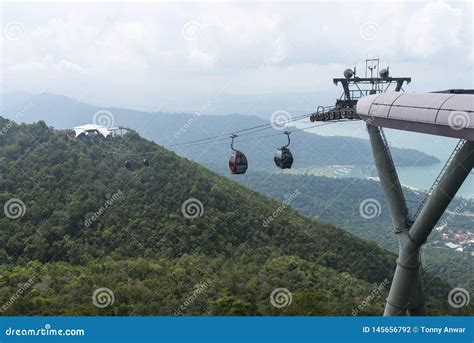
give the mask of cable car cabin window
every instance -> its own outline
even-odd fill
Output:
[[[233,151],[229,160],[229,167],[232,174],[244,174],[248,168],[248,164],[246,156],[241,152],[239,151]]]
[[[290,150],[284,147],[280,149],[277,149],[274,157],[274,161],[277,167],[278,167],[282,169],[290,169],[293,163],[293,157]]]

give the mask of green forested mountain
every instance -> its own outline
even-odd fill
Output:
[[[375,242],[382,247],[394,252],[398,252],[398,244],[395,236],[388,208],[381,188],[378,182],[364,179],[321,177],[307,175],[273,174],[262,172],[250,172],[239,178],[233,178],[248,187],[283,202],[287,194],[299,188],[301,194],[292,201],[291,205],[301,213],[311,218],[341,227],[363,239]],[[468,289],[474,289],[474,257],[468,252],[462,253],[446,247],[440,233],[435,230],[431,235],[423,250],[422,257],[424,268],[450,282],[453,287],[464,287]],[[472,230],[474,223],[474,216],[463,216],[461,212],[474,213],[474,205],[471,200],[467,201],[457,197],[449,207],[447,213],[440,219],[440,223],[447,223],[449,228],[456,230]],[[412,213],[416,213],[418,207],[425,195],[405,188],[404,193]],[[371,218],[364,218],[360,212],[360,207],[365,199],[374,199],[380,206]],[[220,174],[228,175],[228,171],[223,168],[214,167]]]
[[[5,209],[0,219],[0,257],[1,261],[0,300],[2,314],[119,315],[177,314],[184,314],[254,315],[285,314],[334,314],[349,315],[380,285],[391,279],[396,256],[333,226],[305,218],[289,207],[241,186],[130,132],[123,137],[100,139],[92,136],[77,140],[67,132],[51,130],[44,122],[20,126],[0,118],[0,202]],[[451,286],[435,277],[427,289],[431,314],[460,314],[445,301]],[[272,289],[287,288],[292,294],[292,304],[283,308],[273,307],[269,299]],[[384,286],[374,299],[360,310],[359,314],[380,314],[388,287]],[[113,292],[114,302],[105,308],[95,306],[92,297],[95,290],[107,288]],[[203,205],[196,213],[189,209],[183,213],[182,208],[190,198],[198,199]],[[7,206],[12,200],[17,200],[16,210]],[[124,160],[131,161],[131,170],[124,168]],[[142,162],[144,156],[151,162],[147,168]]]

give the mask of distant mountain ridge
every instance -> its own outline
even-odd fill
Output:
[[[320,105],[326,105],[333,103],[339,92],[335,89],[335,91],[266,93],[256,94],[239,94],[224,92],[208,92],[204,91],[172,93],[160,92],[152,97],[148,96],[141,98],[139,103],[131,103],[129,99],[114,99],[112,107],[134,109],[146,112],[185,113],[193,113],[206,106],[206,114],[213,115],[226,115],[230,113],[240,113],[265,119],[269,119],[272,113],[278,110],[284,109],[295,115],[311,113]],[[103,100],[101,94],[90,94],[90,101],[78,99],[83,102],[93,104],[97,107],[111,107],[109,100]],[[9,97],[21,95],[32,96],[26,92],[9,92],[5,95]],[[70,98],[74,98],[73,94]]]
[[[250,127],[268,124],[268,121],[254,116],[240,115],[213,116],[205,115],[205,106],[195,114],[172,113],[150,113],[124,109],[96,107],[67,97],[50,94],[34,95],[23,93],[10,96],[6,94],[2,94],[1,113],[6,117],[21,122],[34,122],[42,119],[56,128],[64,129],[92,122],[95,113],[101,110],[111,111],[113,125],[122,125],[133,128],[145,137],[170,148],[180,155],[206,165],[213,164],[226,165],[230,149],[230,141],[208,142],[187,146],[178,146],[183,143],[212,136],[220,135]],[[294,168],[318,165],[346,165],[373,166],[372,154],[368,140],[346,137],[326,137],[304,132],[293,133],[291,148],[295,157]],[[236,139],[236,146],[245,152],[249,160],[250,168],[263,169],[273,168],[273,154],[275,149],[287,143],[282,131],[270,127],[268,129]],[[392,153],[397,164],[402,166],[415,165],[427,165],[439,162],[436,158],[415,150],[393,148]],[[259,139],[252,139],[256,137],[274,135],[276,136]],[[308,126],[313,124],[307,118]]]

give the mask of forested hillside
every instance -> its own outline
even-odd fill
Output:
[[[10,305],[2,308],[3,314],[118,315],[174,314],[186,304],[180,314],[258,315],[301,314],[319,315],[326,314],[350,315],[377,286],[390,281],[396,256],[333,226],[305,218],[289,207],[239,185],[130,132],[123,137],[75,139],[69,132],[52,130],[43,122],[20,126],[0,118],[0,202],[5,209],[0,221],[0,257],[1,261],[0,302]],[[436,277],[427,288],[431,314],[460,314],[445,302],[451,286]],[[283,308],[272,306],[269,300],[270,293],[281,286],[292,292],[292,303]],[[92,299],[94,291],[104,287],[113,291],[114,302],[105,308],[95,306]],[[387,287],[358,314],[381,314]],[[195,198],[203,205],[187,209],[187,200]],[[12,302],[19,287],[26,289]],[[292,189],[291,194],[297,198],[301,189]],[[124,160],[130,161],[131,169],[124,168]],[[6,206],[16,200],[17,209]],[[148,158],[149,166],[142,164],[142,158]]]
[[[271,174],[260,172],[252,172],[235,179],[252,189],[281,201],[285,201],[285,194],[297,187],[301,190],[301,194],[291,202],[292,206],[306,216],[341,227],[365,240],[374,241],[380,246],[394,252],[398,252],[398,244],[395,236],[388,208],[381,188],[378,182],[362,179],[321,177],[305,175]],[[459,252],[445,246],[440,233],[435,230],[431,235],[423,249],[422,258],[424,268],[449,281],[453,287],[465,287],[469,289],[474,289],[474,257],[468,252]],[[472,230],[474,220],[473,216],[463,216],[461,212],[474,213],[474,204],[472,199],[466,200],[457,197],[449,207],[447,212],[440,220],[440,224],[445,223],[454,230]],[[416,213],[417,209],[424,197],[423,193],[415,192],[405,188],[404,193],[412,213]],[[361,215],[361,205],[365,201],[370,201],[374,207],[374,211],[368,218]],[[229,171],[222,169],[217,169],[222,174],[227,175]]]

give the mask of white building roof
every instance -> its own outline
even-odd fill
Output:
[[[449,243],[445,243],[446,246],[452,249],[458,248],[460,246],[451,242],[447,242]]]
[[[77,138],[81,134],[88,132],[97,132],[101,134],[105,137],[112,133],[112,129],[107,127],[93,124],[87,124],[82,126],[74,127],[75,134]]]

